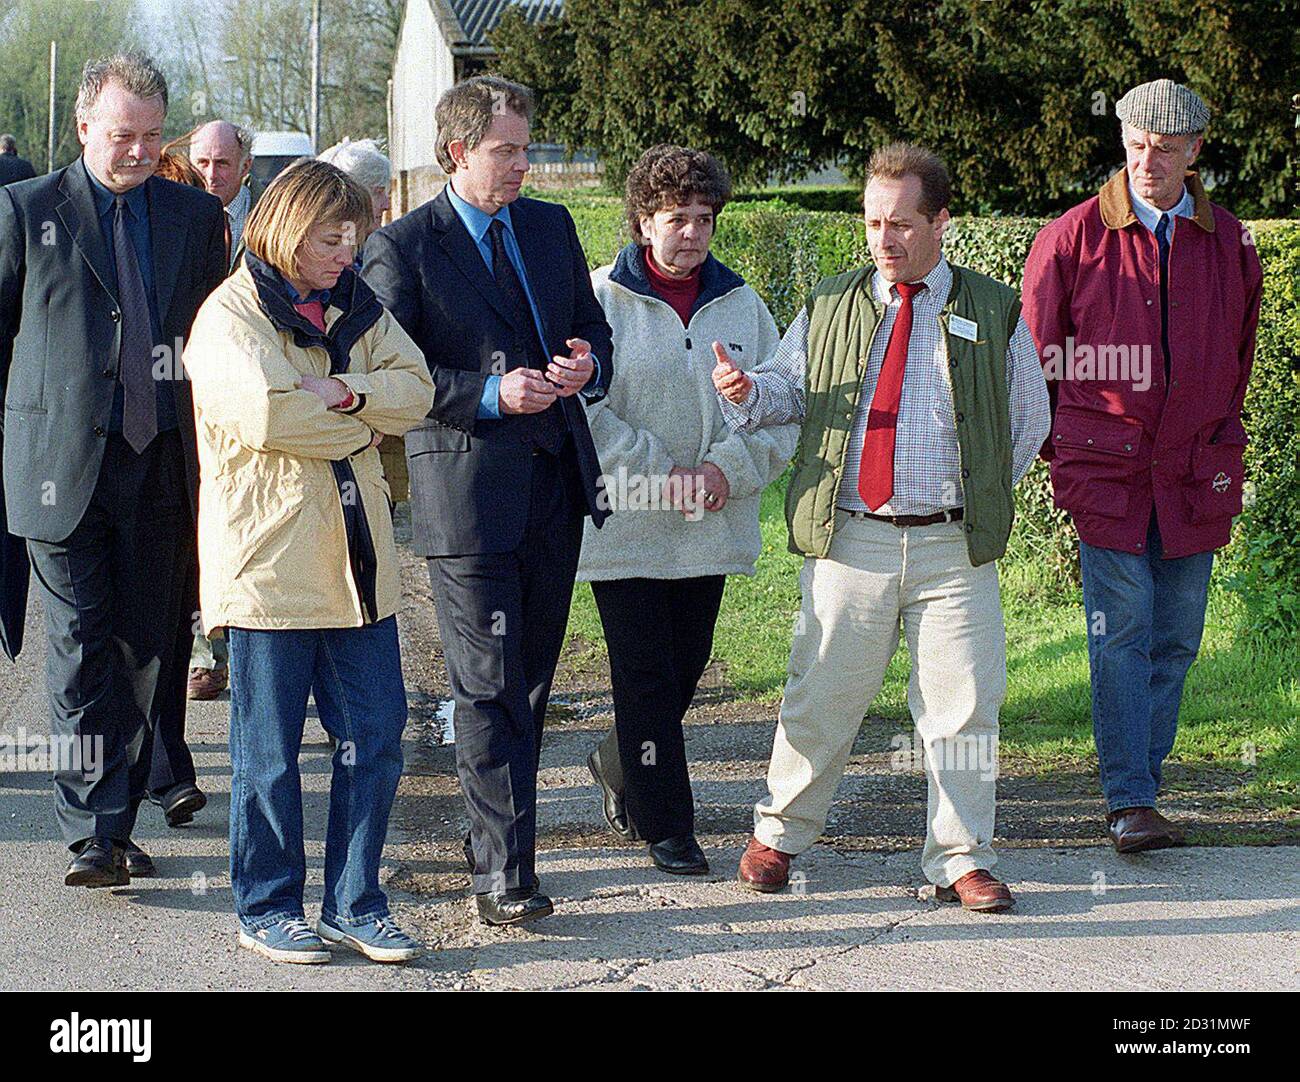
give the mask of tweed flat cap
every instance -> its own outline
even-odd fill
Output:
[[[1203,100],[1192,90],[1169,79],[1158,79],[1132,88],[1117,103],[1115,109],[1118,117],[1136,129],[1166,135],[1182,135],[1204,131],[1208,124],[1211,114]]]

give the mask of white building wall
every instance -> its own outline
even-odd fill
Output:
[[[435,146],[434,107],[440,95],[454,84],[453,57],[430,7],[431,0],[408,0],[394,65],[393,108],[393,130],[391,134],[391,157],[395,171],[407,170],[436,164]]]

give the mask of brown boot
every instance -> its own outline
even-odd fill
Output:
[[[936,887],[936,900],[942,902],[960,902],[963,909],[975,912],[1002,912],[1014,906],[1014,899],[1009,889],[986,870],[978,869],[961,877],[948,887]]]
[[[190,669],[187,684],[187,697],[191,700],[207,701],[216,699],[226,689],[228,682],[228,666],[219,666],[213,669],[197,668]]]
[[[1116,851],[1121,854],[1152,850],[1182,845],[1182,833],[1151,807],[1136,807],[1116,810],[1108,815],[1108,832]]]
[[[763,845],[755,838],[751,838],[740,862],[738,877],[740,883],[751,890],[767,893],[780,891],[788,884],[790,863],[793,856]]]

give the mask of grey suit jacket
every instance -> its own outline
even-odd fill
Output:
[[[86,171],[80,161],[45,176],[0,190],[0,393],[3,397],[3,480],[9,533],[53,543],[67,538],[79,523],[91,499],[103,456],[115,390],[121,321],[113,274]],[[219,199],[197,189],[152,177],[147,182],[156,299],[184,450],[192,504],[197,502],[197,465],[191,395],[180,365],[180,351],[198,308],[225,275],[223,211]]]

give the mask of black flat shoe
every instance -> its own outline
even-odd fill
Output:
[[[649,845],[648,851],[656,867],[667,873],[681,875],[700,875],[709,873],[709,865],[706,857],[694,836],[689,834],[663,840]]]
[[[129,840],[124,849],[124,863],[129,876],[133,878],[147,878],[156,877],[158,873],[153,861],[140,847]]]
[[[206,805],[207,799],[194,783],[184,782],[176,785],[166,791],[158,800],[169,827],[179,827],[192,821],[194,814]]]
[[[587,761],[590,773],[602,791],[602,809],[604,817],[611,830],[622,839],[629,841],[639,841],[639,835],[627,816],[623,798],[609,786],[600,768],[598,748],[590,754]]]
[[[554,908],[552,900],[532,887],[522,887],[496,892],[475,894],[479,920],[488,926],[504,926],[520,924],[553,914]]]
[[[93,888],[129,885],[130,880],[126,867],[122,848],[108,838],[96,837],[85,842],[69,863],[65,875],[65,885]]]

